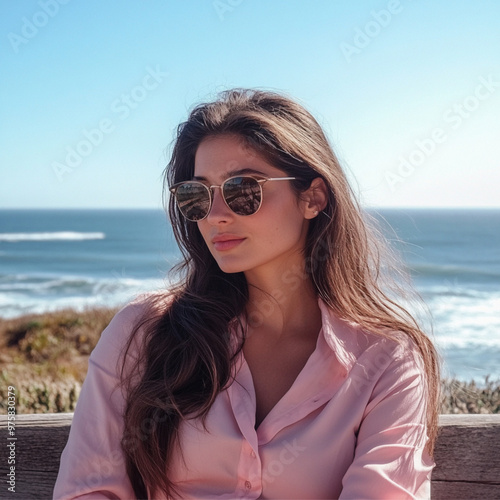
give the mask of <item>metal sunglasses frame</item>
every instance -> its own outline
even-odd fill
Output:
[[[200,181],[183,181],[175,184],[170,187],[169,190],[174,196],[180,212],[187,220],[194,222],[198,222],[205,219],[209,214],[212,208],[214,198],[213,195],[213,190],[218,187],[221,191],[221,195],[227,207],[236,215],[247,216],[256,214],[261,208],[263,200],[263,190],[262,185],[269,181],[296,180],[296,177],[280,177],[260,178],[256,178],[252,176],[247,176],[240,175],[236,176],[233,176],[227,179],[220,185],[207,185]],[[260,189],[260,202],[257,210],[248,215],[238,214],[230,207],[224,195],[223,187],[227,182],[237,178],[247,179],[249,178],[257,182]],[[205,216],[199,219],[193,220],[185,216],[180,207],[177,200],[176,192],[179,187],[187,184],[194,184],[203,186],[207,190],[209,197],[209,207]]]

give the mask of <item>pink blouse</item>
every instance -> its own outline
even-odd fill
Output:
[[[434,463],[424,449],[426,441],[424,382],[421,361],[408,339],[399,343],[363,331],[355,325],[339,320],[321,300],[322,328],[315,349],[290,389],[255,430],[256,399],[251,374],[242,353],[238,356],[236,380],[218,396],[208,415],[206,431],[198,420],[186,420],[180,426],[180,441],[183,457],[174,456],[171,476],[183,498],[194,499],[399,499],[430,497],[430,476]],[[68,442],[63,453],[54,493],[55,499],[131,499],[136,497],[126,473],[120,442],[123,429],[122,415],[124,400],[121,390],[116,388],[119,381],[117,361],[133,326],[145,304],[139,300],[121,310],[105,330],[90,357],[88,373],[76,409]]]

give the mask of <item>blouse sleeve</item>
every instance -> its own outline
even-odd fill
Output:
[[[397,349],[399,353],[384,371],[375,386],[369,403],[366,408],[358,433],[354,459],[344,477],[341,499],[429,499],[431,471],[435,464],[425,449],[427,441],[425,379],[419,356],[406,344]]]
[[[75,411],[68,441],[61,457],[60,467],[54,491],[54,499],[129,499],[136,498],[126,472],[124,456],[120,444],[123,431],[123,421],[122,416],[125,403],[119,383],[121,355],[134,325],[139,316],[141,309],[140,304],[130,304],[117,313],[103,333],[97,345],[90,356],[88,370]],[[132,361],[133,354],[128,354],[127,362]]]

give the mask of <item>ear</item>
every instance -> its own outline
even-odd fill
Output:
[[[328,198],[328,189],[324,181],[321,177],[317,177],[312,181],[310,186],[306,191],[302,193],[301,198],[304,203],[304,215],[306,219],[310,219],[314,218],[326,207]]]

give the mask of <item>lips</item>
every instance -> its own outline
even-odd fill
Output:
[[[230,234],[220,234],[212,238],[212,243],[214,247],[217,251],[222,251],[229,250],[237,246],[242,243],[246,239],[239,236]]]

